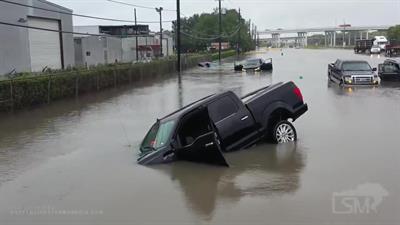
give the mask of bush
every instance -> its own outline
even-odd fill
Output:
[[[144,79],[152,79],[160,75],[167,74],[175,71],[176,67],[176,57],[171,57],[166,59],[153,61],[149,63],[138,63],[134,64],[130,63],[102,65],[97,66],[90,69],[82,68],[70,68],[67,70],[48,70],[43,73],[27,73],[19,74],[12,79],[0,81],[0,111],[7,111],[11,109],[18,109],[48,103],[54,100],[70,97],[122,85]],[[185,69],[197,65],[199,61],[209,60],[210,56],[200,55],[186,56]],[[11,86],[13,95],[11,95]]]

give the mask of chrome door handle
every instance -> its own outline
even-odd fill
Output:
[[[249,116],[245,116],[241,118],[241,121],[243,121],[249,118]]]
[[[214,145],[214,142],[212,142],[205,144],[204,148],[205,146],[206,148]]]

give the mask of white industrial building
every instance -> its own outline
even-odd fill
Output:
[[[41,71],[45,68],[57,69],[61,69],[74,65],[74,56],[73,35],[71,34],[34,29],[0,24],[0,75],[12,72],[32,72]],[[12,4],[4,2],[0,2],[0,21],[12,24],[41,28],[60,31],[72,31],[73,27],[72,22],[72,15],[67,15],[73,11],[44,0],[10,0],[13,2],[46,9],[65,12],[64,14]]]
[[[160,55],[160,42],[159,35],[150,32],[147,25],[113,26],[92,25],[92,26],[74,26],[74,32],[82,34],[75,34],[75,64],[79,66],[88,66],[118,62],[123,62],[146,61]],[[166,32],[163,36],[163,56],[169,56],[173,55],[173,38]],[[135,29],[138,29],[138,49],[136,49],[136,44]],[[106,36],[89,36],[83,34],[102,35]]]
[[[74,37],[75,57],[75,66],[92,66],[102,64],[106,64],[118,62],[122,62],[122,47],[121,49],[122,41],[120,38],[110,37],[89,36],[85,37]]]

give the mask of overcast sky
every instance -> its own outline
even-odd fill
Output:
[[[332,26],[340,24],[344,21],[354,26],[371,25],[387,25],[400,24],[400,0],[222,0],[222,6],[228,8],[241,8],[243,18],[250,19],[258,26],[259,30],[267,29],[286,28],[304,28],[313,27]],[[89,15],[122,19],[133,20],[133,7],[121,5],[104,0],[48,0],[71,9],[76,13]],[[181,10],[183,15],[189,16],[195,13],[210,12],[219,5],[217,0],[181,0]],[[161,6],[167,9],[176,9],[176,0],[117,0],[124,2],[151,7],[157,7]],[[156,10],[137,8],[138,21],[157,21],[159,18]],[[96,20],[74,17],[74,25],[122,24],[117,22],[100,21]],[[176,12],[170,11],[164,11],[163,16],[165,20],[172,20],[176,18]],[[155,30],[159,29],[159,24],[150,24],[150,29]],[[170,29],[171,24],[165,24],[165,29]]]

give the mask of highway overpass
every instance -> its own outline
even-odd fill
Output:
[[[275,47],[279,47],[281,44],[283,39],[287,40],[292,39],[295,41],[296,45],[303,46],[307,46],[308,42],[308,37],[309,33],[325,33],[325,45],[335,47],[338,37],[338,31],[341,35],[340,39],[343,45],[347,45],[353,41],[353,43],[358,39],[369,39],[369,32],[374,31],[384,31],[389,29],[390,25],[379,25],[377,26],[350,26],[342,27],[344,26],[332,27],[304,28],[294,29],[286,29],[266,30],[257,32],[260,37],[261,42],[266,40],[271,42]],[[281,38],[282,33],[287,36],[285,38]],[[287,37],[290,34],[294,34],[294,36]]]

